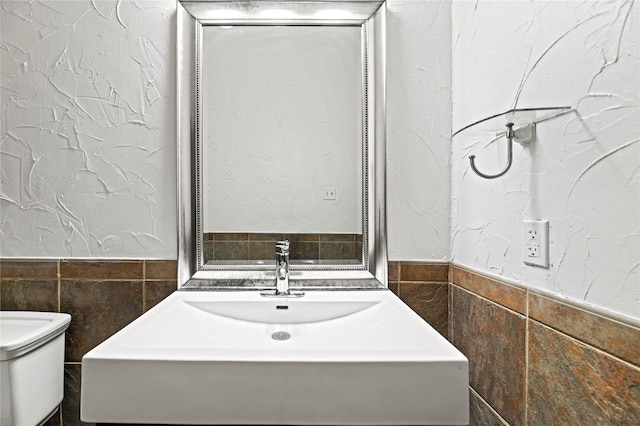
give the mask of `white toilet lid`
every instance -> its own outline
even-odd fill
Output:
[[[69,314],[64,313],[42,312],[18,311],[0,311],[0,360],[7,360],[17,357],[34,349],[44,344],[63,333],[69,326],[71,318]]]

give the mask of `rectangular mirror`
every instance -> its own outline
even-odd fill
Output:
[[[356,26],[241,26],[211,25],[203,28],[202,71],[202,197],[203,263],[212,266],[227,261],[272,260],[276,240],[291,240],[291,260],[305,262],[342,260],[362,263],[362,93],[360,44],[361,28]]]
[[[181,1],[178,10],[179,188],[179,284],[191,279],[245,286],[250,280],[267,286],[274,275],[274,242],[285,239],[291,240],[291,275],[293,286],[318,285],[319,280],[374,280],[386,286],[386,239],[384,233],[384,95],[384,1],[286,2]]]

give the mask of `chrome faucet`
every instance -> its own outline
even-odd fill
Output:
[[[260,295],[267,297],[300,297],[304,296],[305,292],[290,291],[289,284],[289,263],[290,245],[288,240],[278,241],[275,246],[276,252],[276,286],[275,290],[267,290],[260,292]]]
[[[289,284],[289,262],[290,246],[288,240],[276,242],[276,295],[290,295]]]

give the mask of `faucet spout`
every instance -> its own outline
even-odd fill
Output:
[[[290,247],[288,239],[283,241],[279,241],[276,245],[276,295],[286,295],[290,294],[289,283],[289,259]]]
[[[290,247],[288,239],[283,241],[278,241],[275,246],[276,252],[276,286],[275,290],[270,290],[262,291],[259,295],[266,297],[300,297],[304,296],[304,292],[291,291],[289,285],[289,259]]]

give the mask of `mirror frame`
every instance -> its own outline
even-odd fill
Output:
[[[200,92],[202,27],[209,25],[359,26],[361,30],[363,131],[362,149],[363,165],[362,215],[363,255],[361,265],[321,264],[305,265],[293,264],[290,270],[291,286],[305,287],[306,280],[345,280],[352,283],[346,287],[358,287],[358,282],[375,280],[387,288],[386,203],[385,149],[386,143],[386,5],[384,0],[339,0],[283,1],[261,0],[241,1],[219,0],[179,0],[177,7],[177,76],[178,202],[178,286],[182,287],[189,279],[242,282],[275,280],[275,268],[273,264],[261,265],[251,262],[220,266],[204,265],[202,222],[200,211],[201,155]]]

